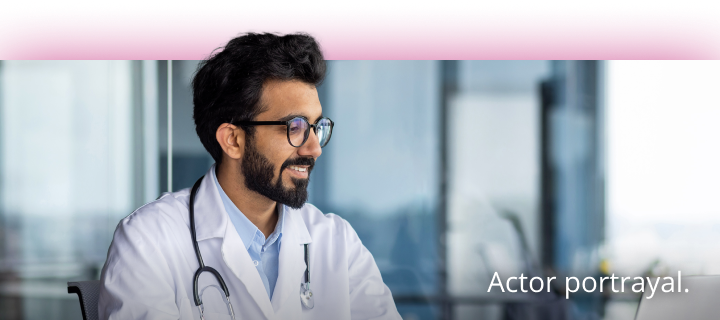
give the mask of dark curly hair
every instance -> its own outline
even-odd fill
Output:
[[[298,80],[317,86],[323,81],[326,71],[326,64],[318,44],[312,36],[302,33],[282,35],[267,33],[247,33],[229,41],[221,51],[214,53],[200,64],[192,82],[194,107],[193,114],[197,133],[203,145],[217,163],[221,164],[223,151],[216,139],[216,130],[221,124],[241,120],[252,120],[261,112],[260,99],[264,82],[271,80]],[[252,127],[242,127],[250,137],[254,132]]]

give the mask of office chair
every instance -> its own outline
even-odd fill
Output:
[[[98,311],[98,300],[100,288],[101,280],[89,280],[91,281],[68,282],[68,294],[74,293],[78,294],[83,318],[85,320],[99,320]]]

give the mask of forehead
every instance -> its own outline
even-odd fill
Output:
[[[312,121],[318,118],[322,115],[322,109],[315,86],[298,80],[270,80],[264,83],[260,101],[263,111],[257,116],[257,120],[265,121],[268,120],[277,120],[284,117],[292,115],[298,115],[303,116]]]

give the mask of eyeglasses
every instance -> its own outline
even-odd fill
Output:
[[[301,147],[308,139],[310,128],[312,128],[318,138],[320,146],[323,147],[329,142],[334,124],[333,121],[326,117],[323,117],[317,120],[314,124],[310,125],[308,121],[303,117],[297,117],[286,121],[238,121],[232,122],[232,124],[242,126],[271,125],[286,125],[288,142],[294,147]]]

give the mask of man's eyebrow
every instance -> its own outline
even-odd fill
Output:
[[[294,118],[299,117],[306,119],[310,124],[314,123],[318,120],[323,117],[323,114],[322,114],[313,121],[312,121],[303,115],[299,114],[290,114],[278,120],[279,121],[288,121]]]
[[[306,118],[302,115],[298,114],[290,114],[283,117],[278,121],[288,121],[294,118],[299,117]]]

